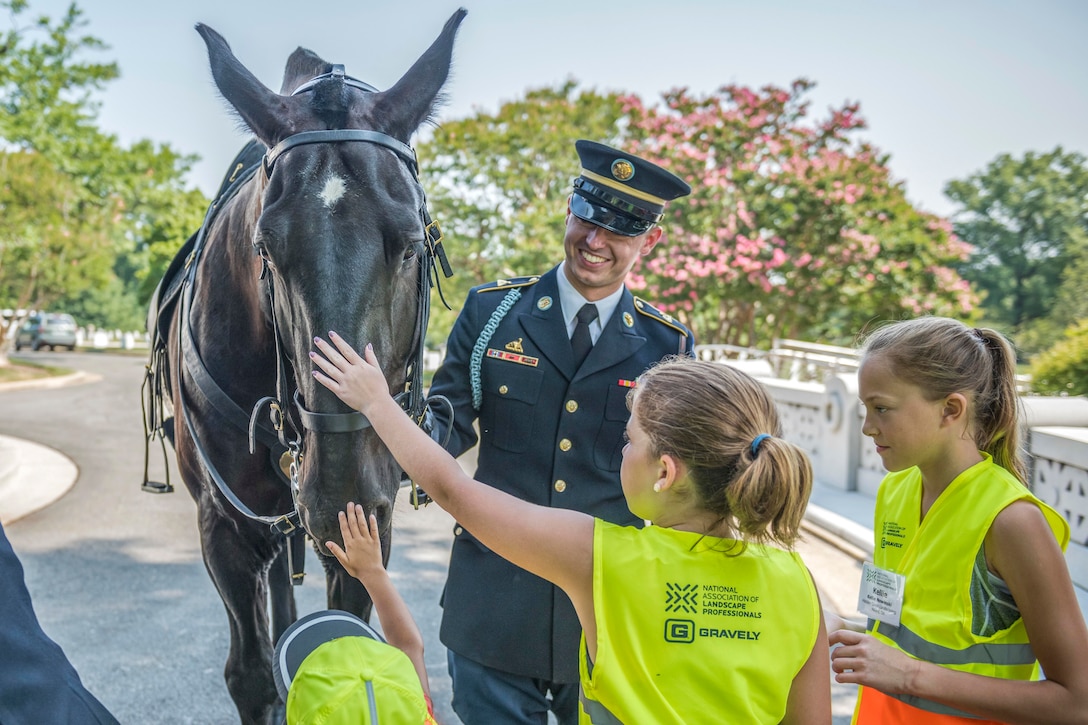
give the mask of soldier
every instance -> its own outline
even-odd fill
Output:
[[[643,525],[627,508],[618,477],[627,419],[626,395],[644,369],[668,355],[692,355],[694,336],[684,325],[631,294],[624,282],[638,258],[649,254],[662,238],[661,221],[667,202],[691,193],[688,184],[655,164],[603,144],[582,140],[575,144],[582,166],[567,204],[563,262],[543,275],[494,282],[471,290],[450,334],[445,360],[435,375],[429,394],[448,398],[454,413],[451,431],[448,411],[435,406],[437,440],[449,432],[448,452],[460,456],[479,440],[477,479],[535,504],[579,510],[618,524]],[[579,624],[569,599],[560,589],[493,554],[458,524],[442,604],[441,641],[447,646],[455,710],[466,725],[501,723],[545,723],[550,709],[563,725],[577,722]]]

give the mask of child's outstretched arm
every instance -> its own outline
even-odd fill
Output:
[[[315,337],[315,345],[321,353],[311,352],[311,357],[318,369],[314,371],[315,378],[348,405],[364,414],[407,474],[483,544],[511,562],[561,587],[572,600],[587,636],[595,652],[592,595],[592,563],[593,517],[580,512],[534,505],[468,477],[453,457],[421,430],[390,396],[388,385],[370,345],[365,346],[365,359],[335,332],[330,332],[331,343]]]
[[[325,543],[347,572],[359,580],[368,591],[388,643],[403,651],[410,659],[418,675],[425,695],[430,696],[429,685],[425,666],[423,637],[406,604],[393,584],[382,562],[381,543],[375,515],[366,516],[362,506],[349,502],[345,511],[338,514],[340,528],[344,543],[343,549],[333,540]]]

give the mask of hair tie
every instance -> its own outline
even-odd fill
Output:
[[[773,436],[767,434],[760,434],[755,437],[751,444],[750,449],[753,456],[757,455],[762,441]]]

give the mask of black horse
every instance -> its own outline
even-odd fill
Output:
[[[299,576],[301,529],[309,534],[325,566],[329,606],[369,617],[371,602],[364,588],[344,571],[324,547],[326,540],[340,541],[337,514],[351,500],[377,515],[385,553],[389,555],[391,512],[403,473],[362,415],[350,411],[312,378],[309,354],[314,336],[336,330],[357,345],[372,341],[407,412],[422,420],[421,350],[440,235],[428,214],[410,137],[430,117],[448,75],[454,38],[466,11],[460,9],[447,22],[440,36],[395,85],[382,93],[301,47],[289,57],[280,94],[265,87],[235,58],[224,38],[203,24],[196,28],[206,43],[215,84],[258,140],[237,161],[202,227],[160,285],[152,311],[161,342],[149,368],[162,397],[169,393],[175,418],[151,423],[173,439],[181,475],[197,504],[203,559],[228,612],[232,643],[225,669],[226,684],[244,723],[270,723],[281,711],[270,667],[274,640],[297,618],[288,570]]]

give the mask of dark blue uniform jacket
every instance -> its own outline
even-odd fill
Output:
[[[4,725],[35,725],[58,723],[69,725],[116,725],[117,721],[95,697],[84,688],[76,671],[58,645],[41,629],[24,580],[22,567],[0,524],[0,722]]]
[[[623,290],[623,297],[582,366],[576,370],[559,298],[555,269],[539,277],[505,280],[472,289],[450,334],[445,360],[434,376],[430,394],[447,396],[456,412],[448,450],[457,457],[478,442],[474,422],[479,428],[477,479],[535,504],[579,510],[616,523],[642,526],[627,508],[618,479],[627,417],[626,396],[635,380],[648,366],[671,354],[691,354],[694,341],[688,328]],[[443,599],[442,642],[458,654],[503,671],[558,682],[576,682],[580,628],[572,604],[561,590],[495,555],[458,524]],[[442,434],[450,425],[443,410],[437,408],[437,429]],[[473,403],[473,385],[480,403],[478,410]]]

